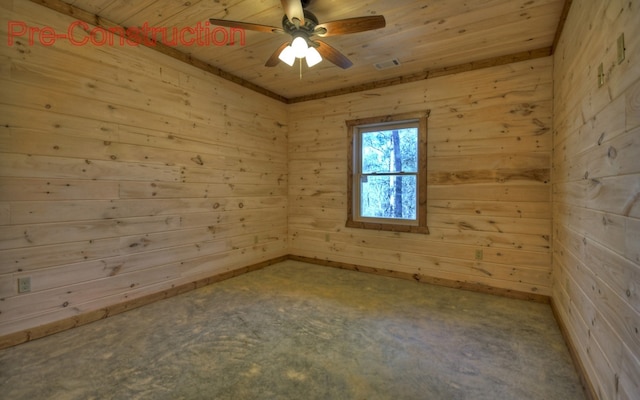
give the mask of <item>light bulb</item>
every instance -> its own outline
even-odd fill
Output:
[[[306,60],[308,67],[312,67],[322,61],[322,57],[316,48],[310,46],[307,50],[306,55]]]
[[[303,58],[306,56],[308,47],[306,40],[302,37],[298,36],[292,41],[291,46],[295,55],[295,57],[299,58]]]
[[[290,66],[293,66],[296,56],[295,57],[295,52],[291,46],[286,46],[281,52],[278,57],[282,61]]]

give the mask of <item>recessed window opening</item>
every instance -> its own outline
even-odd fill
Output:
[[[419,115],[403,115],[378,117],[372,119],[348,121],[350,147],[349,152],[349,211],[347,226],[360,228],[427,233],[426,216],[426,113]]]

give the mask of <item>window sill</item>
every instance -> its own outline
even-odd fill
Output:
[[[398,224],[389,224],[377,223],[354,221],[348,220],[345,226],[351,228],[365,229],[381,231],[399,232],[412,233],[425,234],[429,234],[429,230],[427,226],[406,225]]]

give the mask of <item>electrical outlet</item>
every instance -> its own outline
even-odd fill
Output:
[[[29,277],[21,277],[23,278],[18,278],[18,293],[27,293],[31,291],[31,278]]]
[[[617,42],[617,60],[618,64],[622,63],[624,61],[625,57],[624,32],[618,37]]]
[[[475,259],[480,261],[481,260],[483,259],[483,250],[481,249],[479,249],[475,251]]]

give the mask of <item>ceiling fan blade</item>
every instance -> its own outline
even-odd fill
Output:
[[[305,24],[304,23],[304,13],[301,0],[281,0],[282,6],[289,20],[293,23],[294,18],[299,20],[301,25]]]
[[[215,25],[248,30],[264,32],[269,33],[284,33],[284,29],[272,26],[256,24],[242,22],[236,21],[232,21],[217,19],[209,19],[210,24]]]
[[[279,46],[276,50],[270,57],[265,64],[265,66],[269,67],[273,67],[277,65],[280,61],[279,56],[282,51],[289,45],[289,42],[286,42]]]
[[[344,69],[350,68],[353,64],[349,59],[337,50],[331,46],[322,41],[318,40],[313,42],[317,45],[316,49],[321,55],[323,57],[331,62],[336,65]]]
[[[385,18],[381,15],[374,16],[358,17],[328,22],[317,25],[314,34],[323,37],[354,33],[378,29],[386,26]]]

